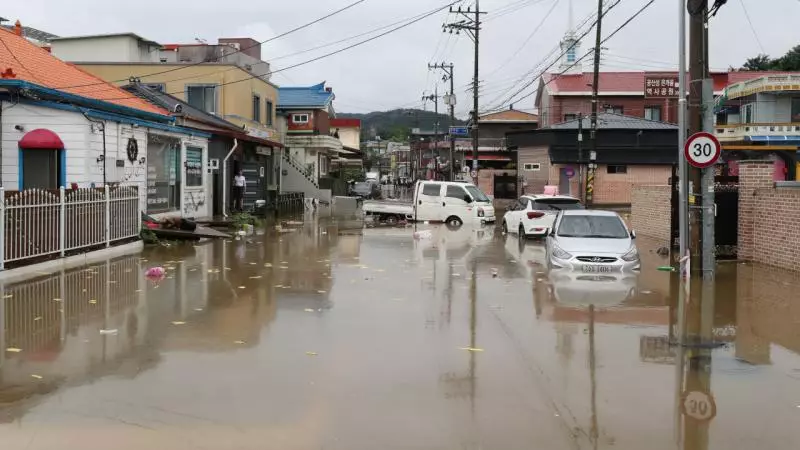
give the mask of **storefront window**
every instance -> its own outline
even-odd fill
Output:
[[[152,214],[168,212],[178,210],[180,206],[180,173],[177,169],[179,165],[180,149],[180,144],[178,140],[156,135],[148,135],[147,180],[148,185],[147,196],[147,213]]]
[[[203,182],[203,168],[202,161],[203,149],[198,147],[186,147],[186,161],[185,165],[186,175],[185,179],[187,187],[193,187],[202,186]]]

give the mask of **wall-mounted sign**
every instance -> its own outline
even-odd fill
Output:
[[[645,79],[644,94],[645,98],[677,98],[680,91],[677,76],[671,76],[646,76]]]
[[[449,134],[452,136],[468,137],[469,135],[469,127],[463,126],[461,127],[450,127],[449,130]]]
[[[268,139],[272,136],[271,135],[268,131],[262,130],[257,128],[247,127],[247,135],[263,139]]]
[[[256,154],[267,156],[271,155],[271,148],[262,146],[256,146]]]

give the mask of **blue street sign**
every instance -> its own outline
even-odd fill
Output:
[[[469,127],[464,126],[462,127],[450,127],[449,130],[449,134],[452,136],[468,137],[469,135]]]

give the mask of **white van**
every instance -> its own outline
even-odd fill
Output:
[[[382,219],[406,219],[419,222],[443,222],[453,226],[464,224],[478,224],[495,222],[495,211],[491,199],[474,185],[462,182],[428,181],[418,181],[414,188],[413,202],[409,203],[394,201],[365,201],[362,208],[365,214],[374,215]]]

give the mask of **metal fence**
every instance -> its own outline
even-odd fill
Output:
[[[109,187],[97,189],[93,188],[67,190],[63,188],[56,190],[33,189],[7,192],[0,188],[0,261],[0,271],[4,268],[5,263],[58,254],[63,257],[66,252],[101,245],[110,246],[112,242],[137,236],[140,229],[140,216],[138,186]]]

